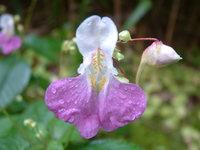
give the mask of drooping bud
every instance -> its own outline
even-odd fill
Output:
[[[119,49],[115,48],[114,51],[113,56],[111,56],[117,60],[118,61],[122,61],[120,60],[124,59],[124,55],[121,54]]]
[[[165,45],[160,41],[154,41],[150,46],[146,48],[142,55],[142,61],[149,65],[157,67],[163,67],[170,64],[174,63],[182,59],[176,52],[172,47]]]
[[[142,71],[147,63],[148,65],[152,66],[157,67],[163,67],[170,64],[174,63],[182,59],[176,52],[172,47],[165,45],[160,41],[154,41],[150,46],[146,48],[142,55],[142,56],[139,67],[138,68],[136,76],[136,84],[140,85],[139,84],[139,79],[141,75]]]
[[[131,40],[131,38],[130,34],[128,30],[124,30],[120,32],[119,35],[119,40],[124,43],[129,42],[127,41]]]

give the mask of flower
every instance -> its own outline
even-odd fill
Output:
[[[12,15],[8,14],[3,14],[2,16],[1,14],[0,21],[0,26],[1,30],[0,35],[0,47],[2,48],[2,52],[5,56],[6,55],[10,53],[14,50],[15,50],[19,49],[22,43],[21,38],[17,36],[14,35],[14,21]]]
[[[118,72],[113,66],[112,56],[117,40],[117,30],[115,25],[111,19],[107,17],[99,18],[101,17],[95,15],[84,20],[78,28],[76,32],[77,45],[81,54],[83,55],[83,62],[78,69],[79,76],[71,78],[64,78],[50,84],[46,91],[45,100],[48,109],[54,113],[56,117],[72,124],[76,125],[81,135],[87,139],[91,138],[97,134],[99,129],[102,129],[106,131],[112,131],[120,127],[125,125],[139,117],[144,111],[146,107],[146,97],[144,91],[137,85],[130,83],[121,83],[115,76]]]
[[[162,67],[172,63],[174,63],[182,59],[175,51],[173,48],[164,44],[160,41],[154,41],[150,46],[146,48],[142,55],[142,61],[148,64],[149,65],[157,67]]]

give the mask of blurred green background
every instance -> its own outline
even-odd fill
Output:
[[[82,57],[77,50],[77,48],[73,45],[61,52],[62,44],[65,40],[70,40],[74,37],[77,26],[87,17],[94,14],[101,16],[109,16],[116,23],[119,32],[126,28],[131,32],[132,38],[145,37],[154,37],[173,47],[182,58],[179,62],[163,68],[155,68],[148,66],[144,70],[141,78],[140,85],[147,94],[147,108],[143,115],[138,119],[131,123],[112,132],[100,131],[96,137],[87,141],[91,141],[97,139],[114,139],[128,142],[147,150],[175,150],[179,149],[184,150],[200,150],[200,0],[56,0],[52,1],[46,0],[1,0],[0,5],[0,13],[6,12],[14,15],[16,20],[18,16],[20,18],[16,23],[16,33],[23,37],[23,45],[21,49],[15,53],[9,56],[0,55],[1,61],[13,60],[21,58],[25,59],[31,67],[31,73],[30,80],[23,92],[18,94],[6,108],[6,109],[17,121],[23,128],[23,120],[27,118],[34,118],[39,124],[42,131],[53,117],[51,113],[47,111],[43,101],[44,97],[44,93],[48,85],[53,81],[60,78],[77,76],[76,70],[82,61]],[[118,44],[117,47],[126,58],[119,63],[133,83],[142,52],[152,42],[148,41],[139,41],[123,44]],[[9,120],[0,112],[0,123],[3,127],[0,131],[0,145],[7,143],[1,139],[6,136],[14,134],[16,129],[11,126]],[[76,131],[74,136],[79,138],[72,138],[68,146],[74,149],[86,141],[82,139]],[[43,114],[48,114],[50,119],[45,123]],[[59,133],[64,132],[58,127],[54,130]],[[22,145],[26,147],[27,143]]]

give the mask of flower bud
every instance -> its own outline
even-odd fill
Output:
[[[123,30],[123,31],[119,33],[119,40],[124,43],[129,42],[127,41],[131,40],[131,38],[130,34],[128,30]]]
[[[73,53],[76,49],[76,38],[71,39],[73,40],[67,40],[63,42],[62,47],[62,51],[67,52],[72,52]]]
[[[115,76],[119,81],[125,83],[129,83],[129,80],[127,78],[118,76]]]
[[[41,139],[42,137],[42,133],[43,135],[42,130],[39,129],[35,135],[37,138]]]
[[[119,49],[116,49],[115,47],[114,52],[112,57],[116,59],[118,61],[122,61],[120,60],[124,59],[124,55],[121,54]]]
[[[147,63],[149,65],[152,66],[159,67],[163,67],[172,63],[174,63],[182,59],[175,51],[172,47],[165,45],[160,41],[154,41],[150,46],[146,48],[142,55],[142,56],[139,67],[138,68],[136,76],[136,84],[140,85],[139,84],[139,81],[142,71]]]
[[[142,55],[142,61],[147,64],[152,66],[159,67],[163,67],[172,63],[174,63],[182,59],[175,51],[172,47],[165,45],[160,41],[154,41],[150,46],[146,48]]]
[[[24,121],[24,125],[30,127],[30,128],[34,128],[37,124],[34,120],[30,119],[25,119]]]

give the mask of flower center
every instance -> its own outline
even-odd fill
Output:
[[[93,89],[94,89],[98,92],[100,92],[103,88],[107,80],[105,75],[107,70],[106,63],[104,55],[99,47],[96,52],[94,54],[91,65],[89,67],[90,72],[91,72],[90,76],[91,82]]]

